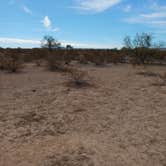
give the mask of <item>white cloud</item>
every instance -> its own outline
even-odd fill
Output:
[[[61,30],[57,27],[51,30],[54,32],[57,32]]]
[[[23,44],[32,44],[36,45],[40,44],[40,41],[38,40],[31,40],[25,39],[11,38],[4,38],[6,37],[2,38],[1,36],[0,41],[0,43],[7,44],[20,44],[18,45]]]
[[[161,5],[163,6],[160,5],[155,1],[151,3],[150,8],[151,9],[157,11],[161,11],[159,12],[164,11],[166,10],[166,5]]]
[[[154,27],[159,28],[165,29],[166,23],[166,6],[163,5],[163,6],[160,5],[155,2],[153,2],[151,6],[149,8],[149,12],[147,13],[140,13],[139,15],[132,17],[127,18],[123,21],[130,23],[133,23],[149,25]]]
[[[128,12],[130,12],[132,8],[131,5],[128,5],[124,7],[123,10],[123,11],[127,13]]]
[[[45,28],[51,28],[51,21],[48,16],[45,16],[42,21],[43,24]]]
[[[154,19],[150,19],[142,17],[138,16],[140,17],[133,17],[125,19],[124,21],[129,23],[136,24],[134,23],[146,24],[155,26],[159,27],[163,27],[166,26],[166,20],[160,20]]]
[[[28,7],[24,5],[25,6],[22,6],[23,11],[28,14],[32,14],[32,12]]]
[[[121,46],[116,44],[110,43],[112,44],[108,44],[94,43],[82,43],[78,42],[68,41],[62,40],[62,45],[65,46],[69,44],[70,45],[76,48],[92,48],[101,49],[116,48],[120,48]]]
[[[39,40],[30,40],[26,39],[10,38],[0,37],[0,44],[2,44],[6,47],[20,47],[29,48],[36,47],[40,47],[41,43],[41,41]],[[117,47],[119,48],[122,46],[115,44],[112,43],[108,44],[92,43],[86,43],[76,42],[63,40],[59,42],[63,43],[62,44],[62,46],[71,45],[76,48],[113,48]]]
[[[155,18],[164,18],[165,17],[166,19],[166,12],[154,12],[156,13],[145,14],[141,14],[141,16],[147,18],[152,18],[150,19]]]
[[[77,1],[77,6],[76,6],[73,8],[79,9],[85,11],[98,12],[102,12],[110,8],[115,5],[116,5],[122,1],[120,0],[77,0],[78,2]]]
[[[47,16],[45,16],[41,22],[42,22],[47,31],[53,32],[57,32],[61,30],[60,29],[59,27],[52,28],[52,23],[49,17]]]

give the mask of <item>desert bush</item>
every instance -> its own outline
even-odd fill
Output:
[[[159,86],[166,86],[166,72],[162,74],[160,74],[158,75],[158,79],[154,85]]]
[[[70,64],[73,59],[71,54],[70,54],[69,50],[61,50],[63,51],[61,57],[62,55],[64,63],[68,65],[69,64]]]
[[[5,64],[5,69],[10,72],[18,72],[23,66],[22,61],[21,60],[17,60],[12,58],[10,60],[9,58]]]
[[[4,66],[5,60],[4,56],[1,54],[0,55],[0,70],[4,70]]]
[[[83,64],[87,64],[88,62],[85,55],[80,55],[79,58],[79,63]]]
[[[99,54],[95,52],[94,53],[94,54],[91,62],[95,64],[97,66],[99,66],[104,65],[105,61],[105,56],[101,54]]]
[[[58,58],[56,57],[58,56],[50,55],[49,55],[47,59],[48,65],[49,70],[52,71],[63,71],[64,67],[64,62]]]
[[[139,60],[135,57],[134,58],[132,57],[129,58],[129,63],[134,67],[136,67],[137,65],[141,65],[140,64]]]
[[[10,54],[12,53],[10,52],[6,52],[5,55],[1,56],[0,59],[1,63],[0,64],[0,68],[4,70],[6,70],[10,72],[18,72],[22,67],[23,69],[23,62],[20,57],[20,56],[15,53]]]
[[[48,48],[49,51],[52,51],[54,49],[59,49],[61,47],[61,43],[60,43],[51,36],[45,35],[47,36],[44,36],[41,44],[43,48]]]
[[[47,59],[48,65],[49,70],[52,71],[66,72],[70,73],[68,72],[71,72],[71,69],[69,65],[70,60],[67,61],[63,55],[49,55]]]
[[[70,75],[69,81],[68,83],[70,84],[67,84],[75,87],[85,87],[90,85],[89,81],[89,77],[87,72],[76,69],[72,68],[74,69],[71,69],[69,73]]]
[[[124,56],[119,54],[120,53],[114,53],[111,57],[111,62],[115,64],[120,63],[122,63],[124,60]]]
[[[135,62],[133,63],[140,64],[145,64],[148,59],[149,59],[148,56],[148,52],[150,48],[152,45],[152,38],[151,34],[143,33],[139,34],[137,33],[133,40],[128,36],[127,35],[124,39],[125,48],[126,47],[128,51],[131,51],[131,49],[133,54],[132,58]]]
[[[42,64],[43,60],[39,59],[37,60],[35,60],[35,62],[36,66],[40,67]]]

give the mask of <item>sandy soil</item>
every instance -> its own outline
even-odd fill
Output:
[[[12,74],[0,72],[0,166],[166,166],[166,86],[154,86],[153,83],[158,79],[154,76],[141,75],[137,73],[145,69],[139,67],[135,68],[128,65],[115,65],[104,67],[84,66],[77,66],[90,73],[94,86],[80,89],[67,87],[65,83],[68,79],[66,74],[54,72],[50,72],[42,67],[38,67],[33,64],[27,64],[23,72]],[[153,66],[146,69],[158,73],[163,72],[166,68],[159,66]]]

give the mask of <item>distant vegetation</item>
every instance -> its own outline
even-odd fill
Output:
[[[137,64],[141,64],[154,63],[158,61],[160,61],[160,62],[165,59],[165,51],[161,51],[160,46],[162,45],[160,44],[157,45],[153,43],[153,38],[151,34],[143,33],[139,34],[137,33],[133,40],[128,36],[127,35],[124,39],[124,42],[125,48],[124,48],[126,52],[130,57],[132,63]]]
[[[62,47],[60,42],[56,40],[51,36],[45,36],[42,41],[42,48],[24,49],[19,48],[13,49],[8,48],[6,49],[0,48],[0,70],[6,70],[12,72],[16,72],[22,68],[23,62],[36,62],[37,66],[40,66],[40,61],[47,61],[50,70],[62,70],[64,66],[69,65],[72,61],[76,61],[82,64],[87,64],[104,65],[110,63],[116,64],[121,63],[130,63],[135,65],[158,64],[162,64],[166,65],[166,50],[156,46],[152,41],[152,36],[146,33],[141,33],[143,34],[138,34],[132,39],[128,36],[125,37],[124,42],[124,46],[121,50],[115,49],[76,49],[69,45],[65,46],[67,47]]]
[[[22,57],[20,53],[21,50],[19,49],[1,49],[0,52],[0,69],[3,70],[10,72],[18,72],[22,67],[23,69],[23,61]]]
[[[54,49],[60,48],[61,47],[61,43],[60,43],[57,41],[51,36],[47,36],[49,35],[45,36],[44,37],[41,44],[43,48],[48,48],[50,52],[51,51]]]

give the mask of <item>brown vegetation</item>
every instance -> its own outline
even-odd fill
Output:
[[[162,73],[164,74],[158,74],[158,76],[155,83],[153,83],[153,85],[158,86],[166,86],[166,73]]]
[[[63,61],[64,64],[69,64],[73,61],[78,61],[83,64],[86,64],[90,62],[95,64],[98,65],[102,65],[110,63],[116,63],[114,64],[121,63],[130,63],[135,65],[136,64],[141,64],[141,62],[139,58],[139,56],[135,56],[136,54],[136,50],[134,49],[122,48],[121,50],[111,49],[104,50],[84,49],[58,49],[52,50],[50,53],[47,49],[43,48],[39,49],[35,48],[36,49],[1,49],[0,52],[0,59],[5,59],[10,55],[8,54],[16,56],[20,59],[25,62],[31,62],[35,61],[38,62],[43,59],[48,61],[51,63],[52,58],[56,61]],[[143,54],[146,52],[146,60],[142,63],[147,64],[166,64],[166,52],[165,50],[155,49],[148,48]],[[1,69],[3,67],[2,64],[2,60],[1,60],[0,65]]]
[[[11,53],[8,49],[5,54],[0,56],[0,69],[5,70],[11,72],[18,72],[22,67],[23,69],[23,62],[21,58],[21,56],[17,55],[17,52]]]
[[[91,85],[90,83],[90,79],[87,72],[76,69],[72,68],[74,69],[71,69],[69,73],[70,75],[70,76],[69,80],[68,85],[71,86],[78,88],[90,86]]]

